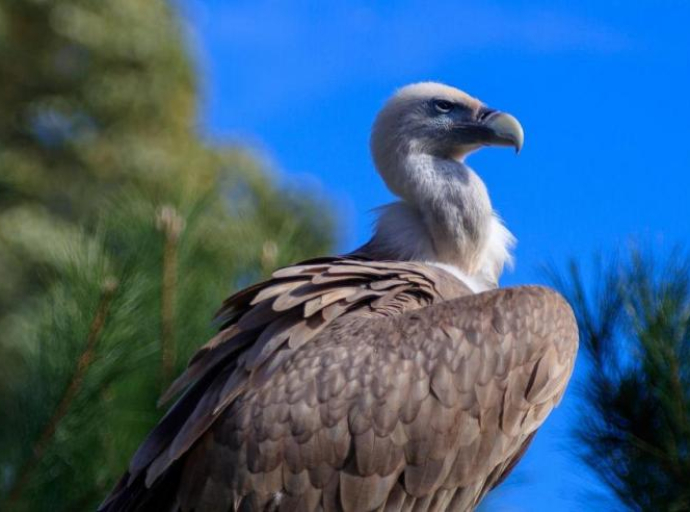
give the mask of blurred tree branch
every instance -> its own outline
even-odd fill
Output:
[[[690,511],[690,352],[690,256],[677,249],[662,263],[650,252],[632,250],[628,256],[607,261],[597,257],[592,267],[591,286],[586,286],[581,268],[573,262],[566,277],[552,270],[550,274],[552,283],[568,298],[575,311],[581,331],[581,340],[591,365],[584,387],[586,406],[581,424],[577,427],[578,453],[613,491],[628,509],[644,511]]]
[[[93,318],[83,352],[79,357],[74,372],[66,389],[54,413],[48,420],[41,434],[32,448],[30,457],[22,467],[18,468],[16,479],[8,494],[8,504],[12,505],[19,501],[31,474],[38,465],[52,440],[61,420],[65,417],[75,397],[80,390],[89,367],[95,356],[96,345],[103,330],[106,321],[109,308],[118,285],[114,279],[108,279],[103,285],[103,291]]]

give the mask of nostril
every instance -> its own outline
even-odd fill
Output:
[[[492,114],[496,112],[497,112],[497,110],[488,108],[486,107],[481,107],[478,113],[477,117],[478,121],[483,121]]]

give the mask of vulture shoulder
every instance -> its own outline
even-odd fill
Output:
[[[555,291],[534,286],[500,289],[474,294],[455,277],[438,268],[412,262],[376,262],[350,258],[328,258],[281,269],[269,280],[246,289],[227,299],[219,313],[221,331],[193,357],[184,373],[171,387],[163,399],[185,392],[142,444],[120,482],[101,506],[100,511],[219,511],[233,510],[327,511],[469,510],[512,469],[538,428],[562,396],[574,364],[578,335],[571,308]]]

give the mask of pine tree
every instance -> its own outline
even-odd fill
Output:
[[[585,410],[576,431],[577,452],[628,509],[638,511],[661,511],[678,512],[690,510],[690,257],[676,250],[663,265],[650,253],[634,251],[628,258],[604,262],[600,258],[595,263],[593,285],[587,288],[579,265],[572,263],[568,278],[552,274],[554,283],[567,297],[574,308],[580,329],[582,345],[590,366],[584,387]]]
[[[276,267],[328,251],[333,222],[322,204],[295,191],[275,186],[268,172],[241,150],[208,144],[196,133],[197,95],[194,71],[176,12],[163,0],[60,0],[0,0],[0,213],[0,507],[0,511],[92,511],[120,475],[137,445],[164,412],[155,405],[161,391],[182,369],[192,352],[213,335],[212,313],[230,291],[259,279]]]

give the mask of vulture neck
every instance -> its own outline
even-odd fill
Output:
[[[423,261],[443,267],[462,279],[476,292],[496,287],[504,265],[511,262],[510,248],[514,245],[514,237],[504,226],[493,210],[486,188],[479,176],[462,161],[440,158],[424,154],[410,154],[394,162],[377,162],[380,173],[389,187],[402,200],[381,208],[374,235],[370,242],[362,248],[362,252],[376,259]],[[385,165],[395,165],[395,169],[381,168]]]

